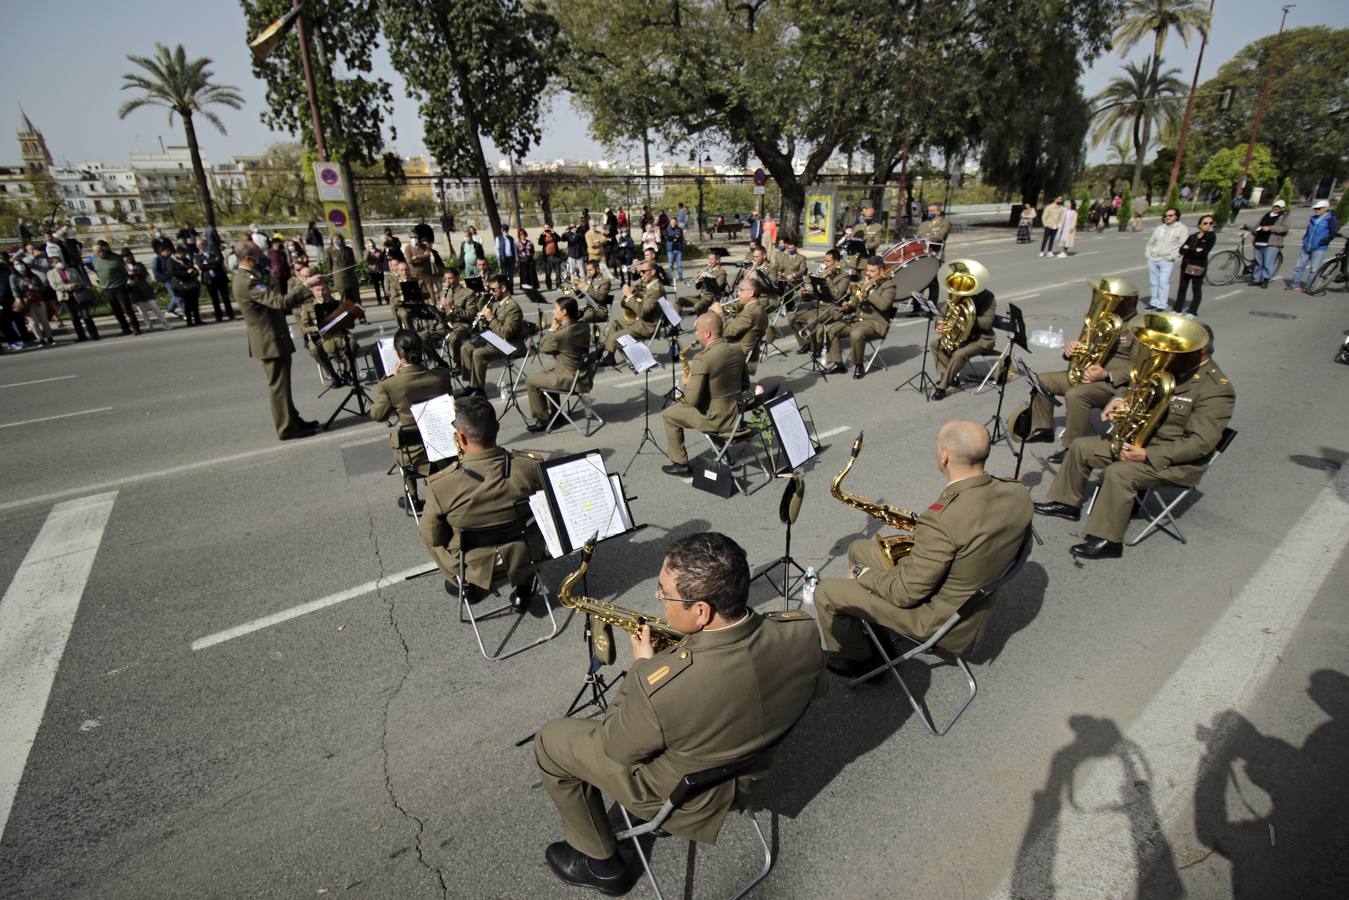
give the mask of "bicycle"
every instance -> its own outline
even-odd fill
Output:
[[[1214,286],[1222,286],[1230,284],[1241,278],[1249,280],[1254,271],[1255,262],[1253,249],[1251,247],[1251,236],[1246,226],[1241,225],[1242,232],[1237,248],[1222,251],[1213,255],[1210,260],[1205,276],[1205,283]],[[1276,255],[1270,278],[1281,268],[1283,257],[1281,248]]]
[[[1322,262],[1315,274],[1309,282],[1305,292],[1309,296],[1316,296],[1322,294],[1333,284],[1337,284],[1349,286],[1349,240],[1336,255]]]

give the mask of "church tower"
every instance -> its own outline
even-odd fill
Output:
[[[18,134],[24,168],[32,172],[46,172],[53,163],[52,157],[47,147],[44,136],[37,130],[21,107],[21,127]]]

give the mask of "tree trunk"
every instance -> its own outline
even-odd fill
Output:
[[[182,116],[192,164],[197,193],[202,204],[205,224],[214,229],[215,225],[215,218],[211,195],[200,153],[199,146],[192,115],[189,113]]]
[[[645,188],[646,204],[648,208],[652,205],[651,184],[650,148],[649,137],[649,130],[644,126],[642,136],[643,146],[645,177]]]
[[[804,240],[801,224],[805,198],[805,187],[797,178],[791,178],[791,184],[785,184],[780,180],[776,179],[781,193],[781,208],[780,225],[782,229],[781,233],[794,237],[798,243]]]

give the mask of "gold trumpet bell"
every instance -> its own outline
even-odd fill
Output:
[[[989,271],[983,264],[971,259],[957,259],[945,264],[939,273],[939,279],[946,287],[949,295],[959,297],[974,295],[986,290],[990,277]]]

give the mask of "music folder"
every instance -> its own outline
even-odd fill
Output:
[[[777,455],[777,474],[795,470],[816,455],[817,448],[798,406],[793,393],[789,391],[773,398],[764,404],[769,416],[776,445],[780,451]]]
[[[530,505],[552,557],[556,558],[580,549],[588,538],[596,534],[601,541],[634,529],[631,510],[620,477],[607,471],[600,451],[588,451],[545,461],[539,467],[543,489],[530,497]]]

